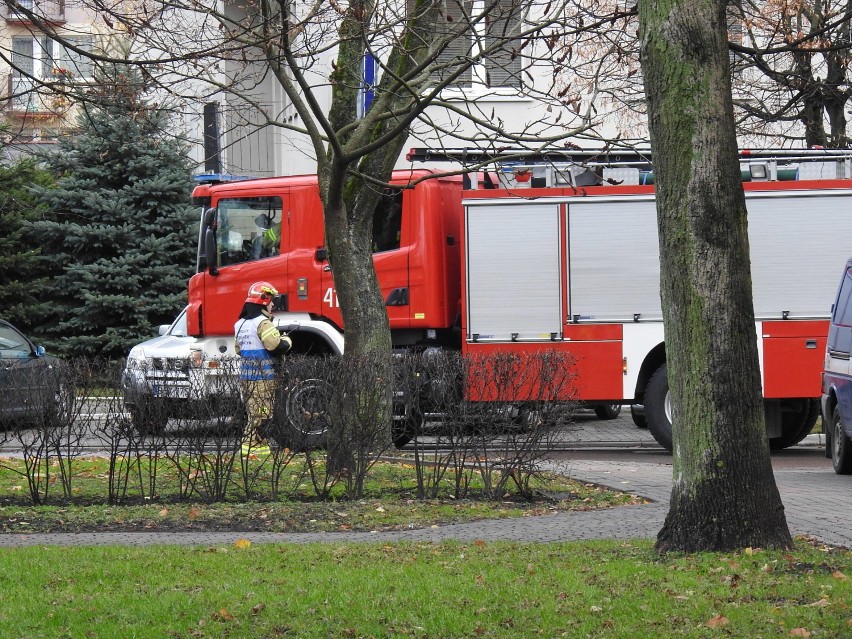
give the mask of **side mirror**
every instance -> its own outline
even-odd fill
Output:
[[[216,224],[215,224],[217,213],[217,209],[213,208],[208,208],[204,213],[202,221],[203,228],[205,229],[213,227],[215,228]]]
[[[46,350],[43,345],[38,345],[37,347],[36,345],[34,352],[37,358],[38,357],[42,357],[46,355]]]
[[[204,240],[205,252],[205,256],[208,272],[214,276],[218,275],[218,269],[217,267],[218,261],[215,231],[213,228],[208,227],[205,232]]]

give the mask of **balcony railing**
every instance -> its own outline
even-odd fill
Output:
[[[12,24],[29,24],[35,22],[42,21],[52,24],[65,23],[65,0],[9,0],[3,4],[0,13],[5,21]],[[28,12],[35,14],[33,19]]]

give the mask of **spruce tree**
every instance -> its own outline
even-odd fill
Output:
[[[114,65],[101,71],[88,101],[82,105],[76,133],[59,142],[59,150],[48,158],[48,166],[58,175],[56,188],[38,190],[41,202],[50,209],[52,218],[32,225],[44,244],[44,258],[51,269],[53,312],[43,328],[59,352],[67,356],[124,357],[132,345],[154,334],[156,326],[171,321],[185,303],[187,279],[194,272],[197,238],[197,214],[189,203],[192,185],[186,150],[168,132],[169,122],[166,113],[147,102],[141,76],[129,68]]]
[[[34,325],[38,324],[47,311],[48,305],[45,294],[46,272],[40,260],[41,245],[37,238],[27,232],[28,223],[42,218],[45,213],[44,208],[40,206],[30,188],[35,185],[48,186],[53,182],[50,173],[41,169],[31,157],[6,165],[0,165],[0,229],[4,229],[0,236],[0,316],[30,334]]]

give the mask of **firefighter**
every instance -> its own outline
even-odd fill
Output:
[[[252,242],[252,258],[256,259],[278,255],[279,251],[281,227],[281,223],[274,224],[271,216],[264,214],[260,214],[255,220],[258,231]]]
[[[268,443],[260,432],[261,427],[272,415],[276,385],[275,359],[283,356],[292,347],[292,340],[285,334],[281,334],[271,321],[273,298],[279,294],[269,282],[259,281],[251,286],[239,317],[234,328],[236,353],[241,357],[240,376],[240,392],[247,411],[248,418],[242,441],[242,452],[244,456],[269,454]]]

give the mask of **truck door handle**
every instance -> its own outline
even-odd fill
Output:
[[[817,347],[817,340],[813,339],[810,339],[806,340],[805,345],[806,349],[816,349]]]
[[[331,270],[331,269],[330,265],[327,265],[323,267],[323,271],[326,272],[330,272]]]

